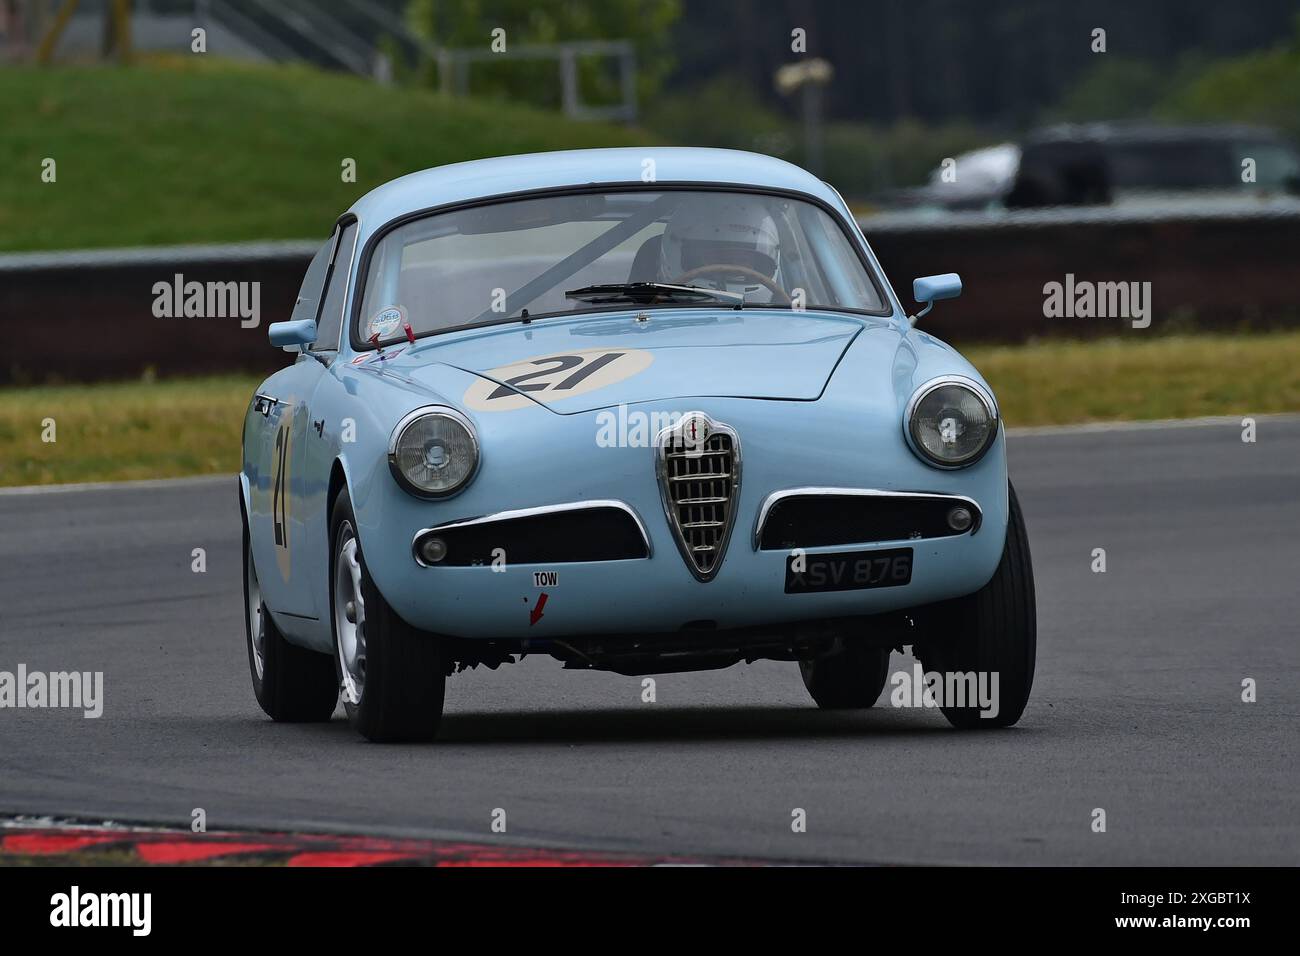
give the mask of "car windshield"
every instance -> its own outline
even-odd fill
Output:
[[[729,191],[637,191],[559,195],[476,206],[412,220],[386,233],[370,255],[358,319],[358,339],[382,343],[403,338],[406,325],[417,335],[527,318],[622,309],[763,307],[884,313],[888,306],[840,223],[815,203],[788,197]]]

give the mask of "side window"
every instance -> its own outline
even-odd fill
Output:
[[[317,318],[318,328],[317,341],[310,347],[314,350],[332,351],[338,348],[344,302],[351,266],[358,223],[353,221],[343,228],[334,256],[320,312]]]
[[[316,254],[309,265],[297,298],[293,307],[291,316],[291,320],[316,319],[321,295],[325,284],[333,243],[333,236]]]

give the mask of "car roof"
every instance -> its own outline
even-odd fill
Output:
[[[483,159],[441,166],[406,175],[379,186],[356,201],[350,211],[359,217],[363,234],[367,236],[398,217],[429,208],[505,194],[598,184],[624,184],[642,187],[649,182],[677,186],[690,183],[744,185],[809,194],[847,213],[834,190],[815,176],[797,166],[771,156],[736,150],[681,147],[631,147],[559,151]]]

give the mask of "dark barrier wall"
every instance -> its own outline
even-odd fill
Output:
[[[940,337],[954,342],[995,341],[1019,342],[1042,336],[1081,338],[1109,335],[1135,335],[1203,329],[1260,328],[1300,326],[1300,211],[1269,214],[1126,216],[1105,209],[1094,213],[1049,211],[1017,214],[1000,219],[981,214],[924,226],[863,222],[864,230],[904,306],[912,310],[911,278],[954,271],[962,275],[964,290],[960,299],[938,303],[920,325]],[[1080,282],[1150,283],[1150,327],[1142,331],[1123,318],[1044,316],[1045,284],[1055,282],[1065,286],[1070,274],[1077,291]]]
[[[960,299],[939,303],[921,327],[952,342],[1019,341],[1042,336],[1142,335],[1195,328],[1299,326],[1300,211],[1267,214],[1128,216],[1102,209],[1097,212],[958,215],[930,223],[884,218],[863,220],[864,229],[904,305],[912,308],[911,278],[928,273],[959,272],[966,290]],[[313,247],[306,243],[0,258],[0,322],[5,344],[0,384],[130,378],[152,369],[159,375],[266,371],[286,363],[289,356],[267,344],[266,325],[288,317]],[[239,318],[158,318],[153,315],[155,282],[171,282],[178,271],[187,282],[260,282],[260,324],[243,329]],[[1065,284],[1067,273],[1076,281],[1150,283],[1152,325],[1140,331],[1126,318],[1044,317],[1044,286],[1049,281]]]
[[[68,266],[47,264],[24,270],[0,269],[0,324],[9,345],[0,361],[0,384],[133,378],[151,369],[161,376],[268,371],[289,362],[290,355],[269,345],[266,329],[270,322],[288,318],[312,252],[290,250],[246,259],[198,255],[128,263],[84,262]],[[240,318],[158,318],[153,315],[155,282],[172,283],[177,272],[188,282],[259,282],[260,323],[256,328],[242,328]]]

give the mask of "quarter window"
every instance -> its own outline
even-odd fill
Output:
[[[318,251],[309,264],[291,314],[291,320],[315,319],[319,310],[319,305],[326,279],[334,240],[332,236]]]
[[[355,220],[344,227],[335,250],[323,301],[317,318],[318,330],[316,342],[311,346],[312,350],[336,350],[339,342],[343,308],[351,267],[357,224]]]

